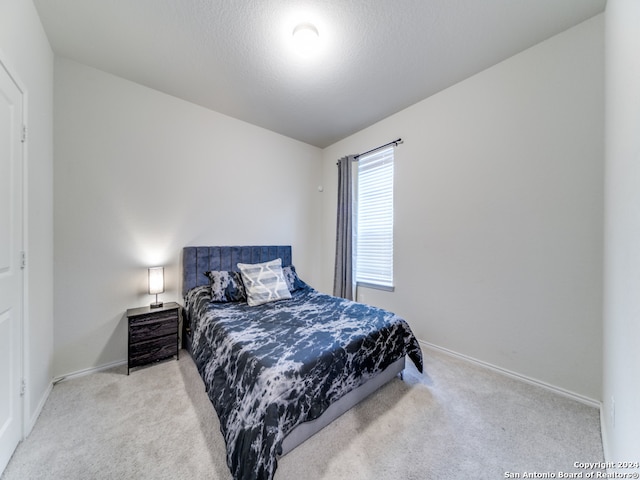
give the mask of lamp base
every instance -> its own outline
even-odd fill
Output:
[[[150,304],[150,308],[159,308],[163,306],[163,302],[154,302]]]

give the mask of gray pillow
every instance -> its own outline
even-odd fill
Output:
[[[250,306],[254,306],[283,299],[290,299],[291,295],[284,277],[281,265],[283,261],[279,258],[271,261],[257,264],[248,264],[238,263],[237,265],[241,273],[244,286],[246,291],[247,301]]]

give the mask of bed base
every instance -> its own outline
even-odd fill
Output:
[[[295,427],[283,440],[281,457],[285,455],[336,419],[344,413],[365,399],[374,392],[390,381],[404,370],[405,366],[405,357],[402,357],[389,366],[379,374],[372,378],[362,385],[351,391],[335,402],[318,418],[301,424]]]
[[[406,357],[402,357],[390,365],[383,371],[360,386],[346,394],[327,408],[320,417],[296,426],[284,439],[282,445],[282,452],[279,456],[284,456],[346,412],[397,376],[402,374],[405,367],[405,363]],[[191,354],[190,332],[185,329],[183,339],[183,347]]]

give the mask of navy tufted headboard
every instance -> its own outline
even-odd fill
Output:
[[[283,267],[292,265],[292,259],[291,246],[190,246],[183,249],[183,285],[182,292],[183,296],[192,288],[209,283],[209,279],[203,274],[209,270],[230,271],[238,271],[237,263],[261,263],[281,257]]]

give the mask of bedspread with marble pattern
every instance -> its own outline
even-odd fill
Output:
[[[418,343],[405,320],[385,310],[323,294],[309,287],[293,292],[291,299],[250,307],[245,302],[215,303],[210,301],[210,290],[203,285],[188,292],[185,303],[192,333],[191,353],[219,418],[227,449],[227,462],[235,480],[272,479],[276,469],[283,438],[298,424],[317,418],[335,401],[380,372],[406,354],[422,372],[422,354]]]

